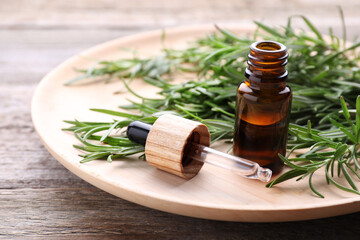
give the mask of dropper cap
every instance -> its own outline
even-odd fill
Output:
[[[177,116],[170,114],[164,114],[158,118],[152,126],[142,122],[136,121],[131,123],[128,128],[127,133],[129,139],[145,146],[145,151],[146,161],[151,165],[157,168],[181,177],[187,179],[194,177],[199,172],[203,165],[203,163],[187,157],[186,153],[187,149],[186,147],[189,142],[197,143],[206,146],[210,146],[210,134],[208,129],[204,124]]]

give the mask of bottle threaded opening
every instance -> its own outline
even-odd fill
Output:
[[[287,61],[288,54],[286,46],[278,42],[272,41],[258,41],[250,45],[250,52],[248,55],[248,67],[245,72],[245,76],[256,82],[281,82],[287,79],[287,72],[285,68]]]
[[[250,47],[252,50],[261,52],[265,51],[269,53],[270,52],[281,52],[286,51],[286,46],[278,42],[272,41],[261,41],[253,43]]]

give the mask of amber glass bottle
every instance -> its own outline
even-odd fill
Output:
[[[291,90],[286,84],[288,73],[285,68],[287,61],[288,54],[286,48],[283,44],[271,41],[262,41],[254,43],[250,46],[250,52],[248,56],[248,67],[245,71],[245,81],[240,84],[237,91],[237,104],[235,126],[234,143],[233,147],[235,155],[257,162],[261,166],[268,167],[275,173],[281,170],[283,163],[278,156],[279,153],[284,155],[286,151],[287,133],[291,104]]]

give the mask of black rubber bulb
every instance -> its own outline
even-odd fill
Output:
[[[139,121],[134,121],[129,124],[127,130],[127,135],[128,137],[131,141],[142,145],[145,146],[146,140],[149,132],[152,126],[152,125]]]

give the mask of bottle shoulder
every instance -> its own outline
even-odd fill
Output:
[[[268,93],[274,93],[278,95],[291,95],[291,90],[290,86],[286,85],[284,87],[278,88],[266,88],[256,87],[252,87],[244,81],[245,82],[240,83],[238,87],[238,93],[240,94],[244,94],[259,95],[264,94],[268,95]]]
[[[292,96],[292,92],[290,87],[287,85],[286,85],[284,89],[279,92],[278,91],[278,95],[280,95],[288,97],[288,98]]]
[[[245,93],[254,93],[253,89],[248,86],[245,82],[243,82],[239,84],[238,88],[238,92]]]

